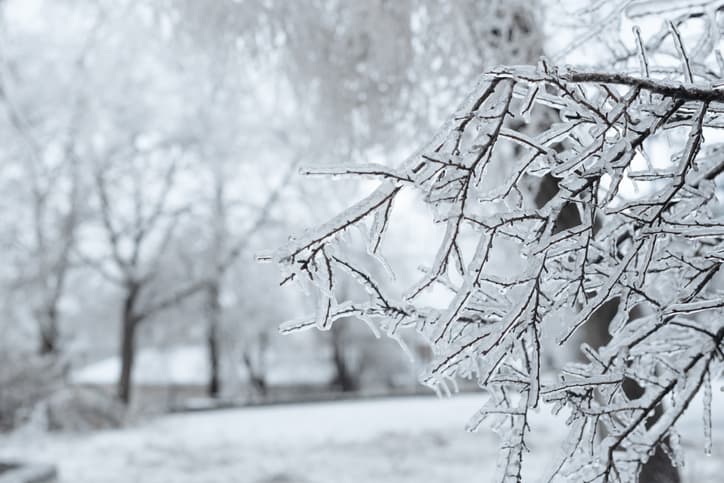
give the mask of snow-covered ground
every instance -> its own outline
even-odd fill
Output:
[[[19,433],[0,442],[0,458],[39,459],[58,463],[62,483],[366,483],[446,483],[452,481],[489,481],[495,468],[497,438],[486,429],[474,435],[463,431],[464,425],[485,398],[480,395],[458,395],[451,399],[442,400],[431,397],[260,407],[165,416],[127,429],[80,435],[43,435]],[[705,457],[702,450],[701,404],[697,401],[682,421],[683,444],[688,453],[685,482],[718,483],[724,471],[724,393],[715,392],[713,456]],[[563,423],[543,410],[534,418],[530,444],[532,453],[526,461],[531,480],[551,463],[565,432]]]

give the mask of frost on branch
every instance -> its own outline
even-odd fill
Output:
[[[326,175],[376,176],[381,182],[375,191],[322,226],[294,239],[275,256],[285,271],[284,282],[297,281],[317,299],[316,317],[291,323],[286,328],[329,327],[337,318],[353,315],[393,337],[403,328],[414,328],[429,342],[435,356],[423,380],[444,392],[457,378],[472,378],[489,393],[488,401],[471,422],[471,430],[486,420],[503,436],[500,481],[519,481],[525,452],[529,410],[544,401],[565,413],[571,430],[565,455],[552,470],[550,480],[634,482],[642,466],[658,445],[675,453],[677,437],[674,426],[699,390],[705,390],[708,405],[711,381],[718,376],[722,359],[724,294],[716,286],[724,256],[724,228],[717,177],[724,169],[724,145],[716,144],[716,130],[722,127],[724,91],[711,87],[724,73],[714,72],[688,53],[676,25],[670,22],[664,36],[646,44],[636,30],[637,50],[630,55],[639,72],[587,71],[558,67],[541,60],[538,66],[500,67],[482,76],[476,89],[427,146],[396,168],[374,165],[325,168]],[[411,287],[395,287],[405,296],[393,296],[352,249],[350,238],[361,231],[368,240],[366,258],[379,259],[394,200],[404,190],[417,190],[435,213],[435,222],[444,225],[445,235],[422,277]],[[598,310],[613,301],[618,311],[610,324],[611,340],[601,348],[582,346],[587,362],[569,365],[553,382],[541,380],[542,336],[564,323],[556,338],[562,344],[593,321]],[[341,276],[353,278],[369,294],[366,301],[335,300],[335,281]],[[531,180],[545,176],[554,179],[559,190],[540,207],[530,196]],[[437,285],[451,291],[444,308],[426,305],[420,294]],[[651,46],[666,48],[680,60],[678,69],[658,69]],[[501,270],[491,256],[501,249],[521,260]],[[648,151],[659,143],[670,144],[670,156],[654,159]],[[565,207],[573,207],[578,217],[572,227],[562,221]],[[630,398],[623,383],[640,385],[642,396]],[[464,242],[464,233],[476,232],[475,247]]]

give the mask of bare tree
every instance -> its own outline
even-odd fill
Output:
[[[251,209],[251,220],[241,233],[234,233],[231,227],[228,214],[229,200],[226,193],[228,188],[229,178],[220,170],[213,170],[212,235],[209,247],[209,253],[211,261],[205,293],[206,339],[208,351],[210,374],[208,389],[209,396],[217,397],[221,389],[219,376],[221,349],[220,338],[223,313],[220,297],[225,287],[226,274],[247,250],[254,237],[258,235],[270,218],[272,210],[278,202],[282,191],[288,187],[291,176],[296,170],[298,162],[293,162],[276,186],[269,193],[262,205]],[[253,344],[245,344],[246,349],[242,351],[242,359],[254,381],[262,381],[255,368],[258,364],[251,362],[261,358],[252,356]],[[258,388],[265,390],[264,383],[257,382]],[[264,346],[269,344],[262,340]]]
[[[27,165],[30,184],[30,211],[33,229],[32,234],[23,245],[26,249],[26,262],[25,269],[31,268],[31,272],[25,272],[15,284],[15,287],[31,294],[33,318],[37,324],[39,338],[38,351],[41,355],[50,354],[57,355],[60,348],[60,302],[65,293],[68,274],[72,266],[72,251],[76,244],[76,232],[80,217],[79,199],[78,195],[80,181],[76,162],[71,159],[67,163],[57,166],[50,166],[31,160]]]
[[[181,153],[172,151],[161,150],[166,162],[162,163],[153,154],[134,151],[130,157],[123,157],[118,163],[99,165],[94,172],[95,187],[99,202],[99,212],[100,224],[108,254],[102,257],[89,254],[82,255],[83,259],[109,281],[117,285],[122,293],[120,320],[120,352],[121,368],[117,387],[118,397],[125,403],[129,403],[131,396],[131,381],[137,342],[136,337],[139,326],[159,313],[177,305],[206,287],[209,282],[205,279],[193,280],[172,288],[155,286],[153,282],[170,242],[176,234],[176,228],[188,209],[186,202],[179,204],[172,201]],[[156,173],[154,164],[166,164]]]
[[[37,324],[39,338],[38,353],[58,355],[60,341],[60,304],[65,294],[68,275],[72,265],[72,253],[77,243],[77,228],[83,215],[80,203],[83,184],[77,150],[83,119],[82,113],[87,93],[82,86],[86,73],[86,63],[103,20],[102,12],[95,12],[94,21],[82,39],[80,47],[68,56],[66,67],[70,81],[60,84],[53,100],[60,105],[50,109],[35,100],[32,90],[25,85],[28,81],[18,64],[24,67],[26,63],[40,66],[43,73],[50,67],[52,60],[41,55],[34,62],[24,58],[14,58],[19,54],[3,50],[0,54],[0,96],[6,107],[6,117],[20,145],[20,160],[26,175],[28,215],[32,232],[18,241],[25,253],[23,273],[14,286],[30,294],[33,318]],[[48,145],[58,145],[57,154],[48,151]],[[4,24],[2,34],[8,35]]]

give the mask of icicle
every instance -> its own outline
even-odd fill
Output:
[[[710,457],[712,450],[712,384],[709,369],[708,371],[707,369],[703,383],[704,388],[703,403],[703,414],[704,436],[705,440],[704,447],[704,453]]]
[[[680,470],[685,466],[684,453],[681,443],[681,437],[677,430],[671,429],[668,440],[669,444],[662,447],[667,451],[667,453],[674,467]]]
[[[404,340],[398,332],[393,334],[388,334],[388,336],[398,344],[402,351],[407,357],[407,358],[411,364],[415,364],[415,359],[414,355],[412,351]]]
[[[360,318],[370,330],[374,337],[377,339],[381,338],[381,334],[379,329],[375,323],[367,317],[366,316],[362,316],[358,318]]]

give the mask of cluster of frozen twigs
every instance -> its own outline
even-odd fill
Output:
[[[371,194],[318,228],[294,239],[275,256],[285,271],[285,280],[302,283],[315,294],[319,304],[316,318],[290,323],[288,330],[313,326],[325,329],[341,317],[354,316],[396,338],[401,327],[414,327],[428,340],[435,354],[425,381],[443,387],[458,377],[473,378],[489,393],[488,402],[471,423],[473,427],[487,419],[503,437],[501,481],[518,481],[525,452],[529,410],[545,401],[566,412],[571,433],[565,453],[549,477],[582,481],[633,481],[656,445],[663,445],[679,462],[675,424],[699,390],[704,392],[706,433],[710,433],[711,384],[721,367],[724,335],[724,293],[718,288],[724,253],[721,191],[716,182],[724,167],[724,144],[716,144],[717,130],[724,127],[724,90],[715,85],[724,75],[724,62],[715,70],[696,59],[722,57],[712,49],[690,56],[677,27],[681,24],[672,21],[660,37],[645,43],[638,35],[638,50],[632,53],[638,71],[584,71],[541,63],[537,66],[503,67],[483,75],[476,89],[431,143],[396,169],[381,165],[352,165],[324,169],[325,174],[378,177],[381,185]],[[418,190],[435,213],[435,222],[445,225],[445,236],[421,279],[402,298],[390,295],[362,259],[379,259],[394,200],[404,190]],[[609,301],[618,301],[618,312],[609,323],[610,341],[599,349],[583,344],[586,363],[572,363],[551,383],[541,381],[541,338],[554,320],[563,318],[565,330],[557,336],[561,344],[593,320],[596,311]],[[336,300],[335,281],[341,276],[354,278],[370,294],[367,301]],[[531,178],[553,177],[559,190],[540,207],[530,197]],[[421,302],[421,292],[439,284],[451,293],[446,308],[432,307]],[[366,257],[353,254],[346,234],[355,226],[368,233]],[[679,60],[678,68],[658,68],[653,60],[665,47]],[[501,247],[517,259],[501,270],[490,256]],[[561,214],[566,207],[575,207],[576,223],[560,228]],[[644,390],[640,398],[630,398],[623,387],[626,380],[634,381]],[[670,152],[663,158],[649,154],[663,144]],[[474,231],[476,244],[465,242]]]

